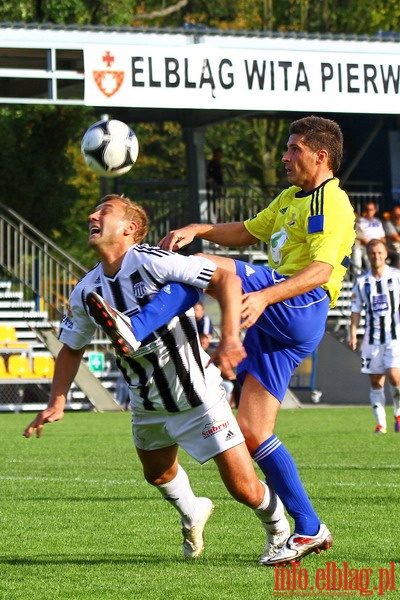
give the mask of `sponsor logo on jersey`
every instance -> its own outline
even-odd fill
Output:
[[[133,292],[135,296],[135,297],[140,298],[144,297],[146,294],[146,288],[144,283],[142,282],[137,282],[133,287]]]
[[[288,236],[284,227],[282,227],[279,231],[275,233],[271,236],[270,245],[270,249],[273,262],[277,265],[280,265],[282,258],[282,254],[281,250],[284,245],[288,239]]]
[[[163,291],[168,294],[171,295],[171,289],[170,284],[165,284],[167,285],[163,286]]]
[[[221,420],[222,421],[218,421],[214,419],[211,423],[206,423],[202,431],[202,435],[204,439],[206,439],[214,435],[219,432],[224,430],[227,429],[229,423],[230,422]]]

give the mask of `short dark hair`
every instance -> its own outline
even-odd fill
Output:
[[[308,116],[292,122],[289,128],[289,134],[298,134],[303,136],[303,141],[314,153],[323,147],[328,153],[328,165],[332,170],[334,174],[339,170],[343,154],[343,135],[339,125],[333,120],[315,116]]]

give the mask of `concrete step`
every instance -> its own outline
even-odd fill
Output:
[[[7,291],[1,291],[0,294],[0,299],[7,299],[11,300],[16,299],[22,300],[23,298],[23,292],[21,291],[11,291],[5,290]]]
[[[13,309],[21,309],[25,310],[27,309],[31,310],[35,310],[35,301],[23,301],[8,300],[2,299],[1,294],[0,295],[0,309],[5,311]]]
[[[9,310],[0,310],[0,321],[7,321],[7,323],[12,320],[23,323],[23,322],[28,321],[43,320],[41,321],[47,322],[48,318],[48,313],[46,312],[30,310],[17,310],[11,309]]]

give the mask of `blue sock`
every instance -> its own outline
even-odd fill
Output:
[[[131,318],[131,322],[135,336],[138,341],[142,341],[146,338],[153,332],[164,325],[174,317],[181,314],[198,302],[203,293],[203,290],[190,285],[177,282],[171,282],[163,287],[160,291],[150,302],[143,306],[142,310]]]
[[[315,535],[319,529],[320,521],[308,497],[300,478],[294,461],[290,454],[278,438],[273,434],[271,437],[262,443],[252,455],[253,458],[265,475],[268,482],[282,501],[291,517],[295,520],[295,532],[298,534],[309,535]]]

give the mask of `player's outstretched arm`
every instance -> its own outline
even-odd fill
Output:
[[[249,233],[242,222],[234,222],[232,223],[210,224],[191,224],[182,228],[169,232],[158,244],[162,249],[176,251],[189,244],[196,238],[199,238],[225,246],[242,246],[251,245],[259,241]]]
[[[78,370],[85,348],[75,350],[65,345],[61,349],[56,360],[55,370],[54,375],[49,404],[47,408],[39,413],[23,432],[24,437],[29,438],[36,431],[36,437],[40,437],[45,424],[54,422],[59,420],[63,417],[67,394]]]

